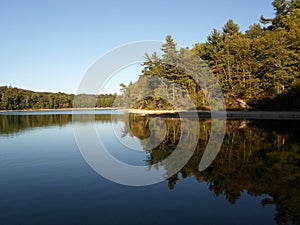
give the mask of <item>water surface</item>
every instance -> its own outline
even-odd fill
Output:
[[[198,224],[300,224],[300,218],[300,168],[300,132],[299,121],[254,121],[234,120],[228,121],[224,142],[220,151],[212,165],[205,171],[199,173],[198,166],[210,134],[211,120],[200,120],[199,141],[194,154],[187,165],[169,179],[159,184],[143,187],[130,187],[117,184],[105,179],[96,173],[84,160],[76,144],[73,132],[72,116],[69,110],[62,113],[16,113],[8,115],[0,114],[0,224]],[[162,122],[166,124],[167,131],[161,144],[152,150],[147,150],[150,144],[148,137],[160,139],[161,128],[157,127],[154,132],[149,130],[149,123],[152,118],[135,115],[124,116],[121,112],[111,118],[110,111],[101,111],[95,116],[96,126],[99,135],[105,135],[106,144],[113,155],[122,161],[135,165],[146,165],[153,169],[151,165],[161,161],[171,154],[180,138],[181,123],[179,119],[163,118]],[[89,115],[82,115],[81,125],[94,122]],[[136,149],[132,151],[117,140],[116,135]],[[167,172],[169,165],[164,165]]]

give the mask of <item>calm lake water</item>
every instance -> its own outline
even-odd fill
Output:
[[[36,112],[0,114],[0,224],[10,225],[17,224],[123,224],[138,225],[149,224],[195,224],[199,225],[220,224],[300,224],[300,121],[255,121],[231,120],[227,122],[227,129],[222,147],[215,160],[207,170],[199,172],[198,167],[210,134],[211,120],[200,120],[199,142],[191,159],[179,172],[167,180],[155,185],[140,187],[131,187],[114,183],[97,174],[87,163],[82,156],[74,136],[71,111],[48,112]],[[151,169],[151,165],[161,161],[171,154],[180,138],[181,123],[179,119],[171,118],[164,118],[160,120],[165,124],[166,132],[162,142],[153,150],[148,150],[149,123],[152,118],[135,115],[126,115],[118,112],[112,117],[109,111],[98,111],[94,117],[96,129],[100,135],[104,135],[105,143],[117,159],[133,165],[147,165]],[[93,122],[90,115],[81,115],[80,127]],[[160,129],[158,126],[152,134],[152,138],[160,138]],[[137,150],[130,150],[119,141],[124,140]]]

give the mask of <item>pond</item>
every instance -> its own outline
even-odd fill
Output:
[[[158,120],[159,126],[150,129],[151,122],[156,118],[107,110],[109,111],[97,111],[95,115],[85,111],[77,112],[81,120],[73,121],[71,111],[28,112],[6,113],[0,114],[0,224],[132,224],[206,224],[300,224],[300,120],[290,120],[231,120],[227,121],[226,130],[222,146],[216,157],[209,167],[203,171],[199,171],[199,163],[209,139],[212,120],[200,118],[197,142],[191,158],[179,171],[170,175],[167,180],[152,185],[135,187],[118,184],[98,174],[85,159],[84,155],[78,146],[74,134],[74,123],[81,127],[93,123],[98,136],[113,156],[122,162],[137,166],[146,166],[149,171],[157,169],[152,165],[161,162],[172,154],[179,142],[183,130],[182,121],[178,118],[163,117]],[[171,165],[163,164],[166,173],[171,172]],[[194,119],[189,119],[191,124],[195,123]],[[188,149],[190,143],[185,143]]]

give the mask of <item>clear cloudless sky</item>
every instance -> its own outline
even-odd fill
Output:
[[[198,42],[205,42],[206,38],[214,28],[221,29],[228,19],[233,19],[240,27],[243,32],[252,24],[258,22],[260,16],[273,17],[274,12],[271,4],[273,0],[183,0],[153,0],[149,1],[139,0],[111,0],[107,1],[99,0],[0,0],[0,86],[9,85],[31,90],[75,93],[81,79],[91,64],[110,50],[122,45],[133,42],[147,40],[155,40],[164,41],[166,35],[170,34],[181,47],[191,47]],[[119,88],[116,83],[110,83],[106,88],[107,92],[117,92]],[[129,77],[124,72],[116,82],[129,82]],[[128,73],[139,72],[135,69],[127,69]]]

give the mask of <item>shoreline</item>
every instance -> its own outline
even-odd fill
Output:
[[[204,111],[198,110],[197,112],[193,111],[183,110],[134,110],[130,109],[125,111],[128,113],[132,113],[139,114],[143,116],[151,116],[153,117],[157,116],[161,117],[186,118],[212,119],[212,115],[214,119],[221,119],[233,120],[235,119],[240,120],[244,119],[255,120],[300,120],[300,111],[229,111]]]
[[[161,117],[184,118],[196,118],[211,119],[213,113],[213,118],[218,119],[223,119],[232,120],[236,119],[240,120],[244,119],[269,120],[300,120],[300,111],[212,111],[205,111],[197,110],[199,111],[179,110],[150,110],[134,109],[116,108],[108,107],[106,108],[73,108],[51,109],[43,109],[17,110],[1,110],[0,114],[4,115],[7,113],[23,113],[48,112],[56,112],[75,111],[79,111],[108,110],[122,111],[126,114],[137,114],[141,116],[149,116],[153,117],[157,116]]]
[[[31,109],[15,110],[0,110],[0,113],[11,112],[35,112],[52,111],[71,111],[75,110],[73,111],[79,110],[77,111],[82,110],[118,110],[120,109],[109,107],[105,107],[107,108],[69,108],[53,109]]]
[[[183,113],[187,113],[190,111],[186,110],[153,110],[137,109],[121,109],[127,113],[137,114],[146,115],[155,115],[172,114]],[[199,110],[198,112],[200,112]]]

